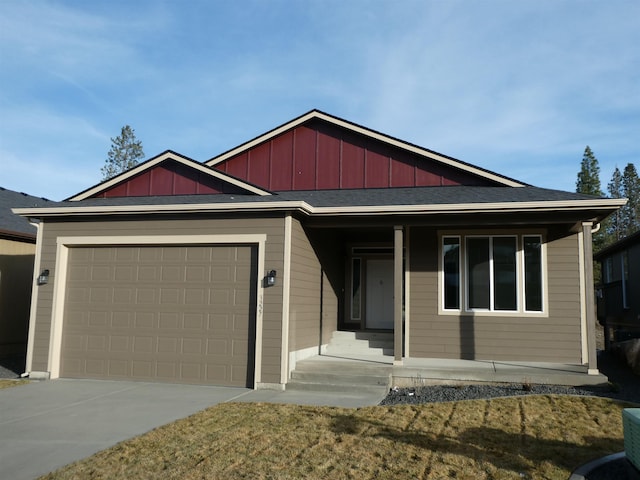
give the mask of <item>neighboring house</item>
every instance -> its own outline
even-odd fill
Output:
[[[49,282],[34,289],[37,307],[32,311],[27,366],[33,376],[129,379],[282,388],[298,360],[322,353],[334,330],[366,330],[394,332],[394,364],[417,358],[467,359],[524,362],[560,362],[586,365],[589,373],[597,373],[594,338],[595,318],[592,279],[591,232],[595,225],[625,202],[538,188],[314,110],[201,164],[169,150],[116,177],[48,207],[17,209],[18,214],[41,219],[36,272],[49,271]]]
[[[36,237],[36,227],[30,224],[28,220],[13,213],[11,209],[17,207],[35,207],[47,204],[47,200],[5,189],[0,186],[0,357],[24,356],[26,352],[28,326],[34,262]]]
[[[640,337],[640,231],[605,248],[594,255],[594,259],[601,263],[601,273],[602,277],[598,288],[597,303],[597,314],[599,322],[605,327],[605,341],[607,349],[611,341],[619,341],[634,337]]]

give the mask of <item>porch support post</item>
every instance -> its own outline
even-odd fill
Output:
[[[592,234],[593,222],[582,222],[583,234],[583,247],[585,280],[585,308],[588,360],[588,374],[598,374],[596,349],[595,338],[595,323],[596,319],[595,310],[594,282],[593,269]]]
[[[403,365],[403,284],[403,226],[394,226],[394,360],[393,365]]]

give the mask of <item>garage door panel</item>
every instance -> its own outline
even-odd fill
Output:
[[[117,335],[110,335],[108,344],[110,352],[131,352],[131,342],[129,336]],[[103,336],[96,336],[94,341],[89,343],[89,348],[103,351],[106,350],[107,342],[104,341],[105,337]],[[96,346],[94,347],[92,346],[92,342]]]
[[[137,259],[138,249],[134,247],[119,247],[114,253],[114,261],[118,263],[122,263],[129,264],[134,263]]]
[[[200,246],[194,246],[187,249],[185,259],[187,263],[191,263],[198,264],[203,262],[210,263],[211,259],[211,251],[210,247]]]
[[[133,336],[133,352],[138,354],[143,353],[154,353],[156,350],[156,338],[149,336]]]
[[[63,348],[65,348],[69,351],[84,352],[87,348],[86,341],[87,337],[83,335],[67,335],[63,344]]]
[[[162,261],[162,251],[157,248],[139,248],[137,253],[138,263],[142,264],[149,263],[155,265]]]
[[[156,373],[158,378],[170,380],[174,379],[177,375],[177,364],[173,362],[168,362],[159,361],[157,364],[157,368]]]
[[[87,319],[87,327],[107,327],[109,324],[109,316],[108,312],[104,311],[89,311]]]
[[[208,269],[201,265],[188,265],[185,269],[185,282],[190,283],[202,284],[207,281]]]
[[[114,377],[127,378],[131,376],[130,367],[129,362],[122,360],[107,360],[107,369],[106,375],[110,377]]]
[[[257,253],[254,246],[219,246],[169,247],[94,247],[70,249],[69,270],[77,274],[68,278],[63,331],[61,376],[165,381],[246,386],[252,386],[254,331],[250,326],[255,320],[255,290],[249,287],[257,278]]]
[[[84,362],[84,366],[87,375],[98,376],[104,376],[107,372],[106,368],[105,368],[107,364],[106,360],[101,359],[97,359],[89,359]],[[78,376],[84,376],[81,371]]]
[[[101,248],[92,249],[92,264],[98,267],[100,262],[105,262],[111,264],[116,258],[117,249]]]
[[[135,281],[135,269],[130,265],[119,265],[114,268],[114,274],[116,282],[122,282],[131,283]]]
[[[139,265],[136,270],[138,282],[155,282],[159,280],[160,276],[160,268],[154,265]]]
[[[90,302],[95,304],[96,303],[112,303],[112,289],[104,287],[94,287],[90,289],[89,298]]]
[[[119,304],[130,304],[134,297],[134,291],[130,288],[115,288],[113,292],[113,301],[116,305]]]
[[[155,305],[157,300],[156,299],[156,289],[148,288],[138,288],[134,291],[136,292],[136,297],[135,301],[139,304],[148,304]]]
[[[134,360],[132,363],[132,370],[131,374],[134,378],[147,379],[155,377],[155,372],[154,363],[149,360]]]

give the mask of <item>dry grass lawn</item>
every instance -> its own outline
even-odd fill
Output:
[[[28,381],[26,380],[1,379],[0,379],[0,389],[13,387],[16,386],[28,383]]]
[[[607,399],[563,396],[531,396],[413,406],[373,407],[352,409],[265,404],[221,404],[123,443],[43,477],[47,479],[275,479],[481,479],[567,479],[574,468],[595,458],[623,450],[621,411],[624,405]]]

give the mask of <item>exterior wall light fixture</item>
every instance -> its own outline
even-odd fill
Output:
[[[267,275],[266,278],[266,286],[269,287],[275,286],[276,282],[276,271],[274,270],[270,270]]]
[[[50,271],[46,269],[41,272],[37,279],[37,284],[39,285],[43,285],[48,283]]]

